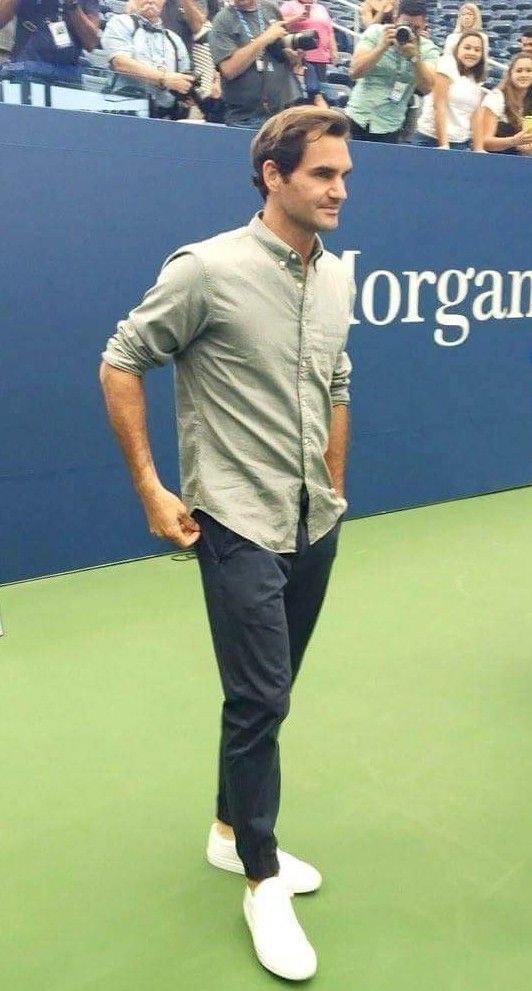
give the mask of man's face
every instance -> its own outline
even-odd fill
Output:
[[[532,56],[532,37],[525,36],[523,35],[521,39],[521,46],[523,53],[527,55]]]
[[[426,18],[422,15],[413,15],[401,14],[396,21],[396,25],[405,24],[409,26],[414,32],[418,34],[426,29]]]
[[[155,21],[159,19],[164,4],[164,0],[136,0],[136,5],[135,3],[136,10],[140,15],[151,21]]]
[[[316,140],[310,136],[301,162],[291,175],[279,181],[273,192],[278,206],[288,221],[307,233],[332,230],[338,226],[340,209],[347,196],[344,179],[353,167],[345,138],[323,135]]]

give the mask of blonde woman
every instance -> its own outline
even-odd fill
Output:
[[[528,123],[532,124],[532,56],[519,53],[513,58],[508,67],[506,75],[500,86],[488,93],[484,99],[481,112],[484,149],[490,152],[510,154],[523,154],[532,155],[532,130],[526,127]]]
[[[360,9],[360,16],[362,24],[365,30],[373,24],[393,24],[395,8],[395,0],[364,0]]]
[[[449,55],[453,53],[462,34],[467,31],[476,31],[481,34],[484,41],[486,57],[488,55],[489,41],[487,34],[482,29],[482,16],[479,7],[474,3],[465,3],[459,9],[455,26],[453,32],[447,36],[444,45],[444,54]]]

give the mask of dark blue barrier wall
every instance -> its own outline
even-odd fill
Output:
[[[104,416],[96,378],[100,350],[115,324],[153,280],[165,255],[176,246],[246,222],[260,204],[249,182],[249,132],[0,105],[2,260],[0,272],[1,352],[0,580],[8,581],[158,552],[163,546],[150,538]],[[340,231],[327,241],[355,272],[357,295],[349,346],[354,363],[353,445],[347,480],[351,515],[358,516],[532,483],[532,318],[530,276],[516,274],[532,269],[532,159],[352,144],[355,166]],[[177,485],[171,377],[167,369],[147,377],[154,449],[165,483]]]

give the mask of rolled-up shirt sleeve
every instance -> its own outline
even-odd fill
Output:
[[[102,356],[105,362],[118,369],[140,376],[150,368],[162,365],[171,358],[176,358],[206,327],[209,317],[208,294],[206,289],[203,265],[194,254],[184,253],[170,259],[163,267],[155,285],[147,291],[141,303],[129,313],[128,317],[117,324],[117,331],[108,341]]]
[[[129,15],[113,15],[107,22],[102,35],[102,48],[108,56],[111,62],[115,55],[120,54],[134,57],[134,47],[133,40],[135,28],[132,19]]]
[[[346,351],[342,351],[338,356],[333,373],[330,389],[331,399],[332,405],[348,405],[350,401],[349,387],[352,368],[352,364]]]

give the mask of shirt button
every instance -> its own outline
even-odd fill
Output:
[[[297,284],[300,289],[304,288],[303,287],[303,283],[299,281],[298,280]]]
[[[295,260],[297,259],[297,255],[295,252],[291,252],[290,255],[290,259]]]

